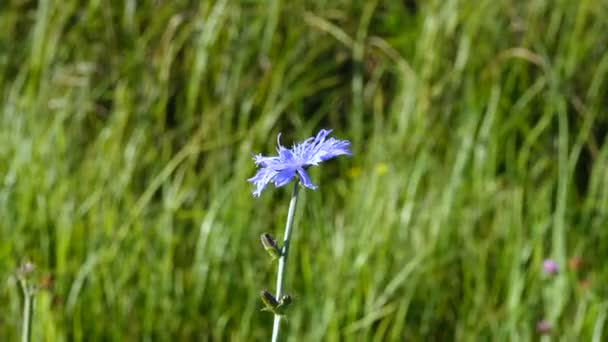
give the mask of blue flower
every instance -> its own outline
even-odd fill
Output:
[[[350,142],[346,140],[337,140],[333,138],[326,139],[331,132],[331,130],[322,129],[315,137],[311,137],[299,144],[294,145],[290,150],[281,145],[280,140],[280,133],[277,138],[277,148],[278,156],[273,156],[269,157],[258,154],[253,157],[256,166],[261,167],[257,172],[256,175],[247,180],[255,185],[254,196],[259,197],[263,189],[270,183],[274,183],[275,187],[280,187],[286,185],[296,174],[303,185],[308,188],[313,189],[317,189],[306,172],[307,167],[313,166],[340,155],[352,155],[350,148]]]

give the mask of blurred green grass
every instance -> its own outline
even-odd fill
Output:
[[[608,201],[607,84],[608,4],[605,0],[357,1],[50,1],[11,0],[0,3],[0,271],[0,341],[18,339],[21,301],[12,273],[23,260],[33,259],[41,278],[52,277],[52,286],[36,297],[34,339],[42,341],[149,340],[266,340],[270,337],[271,316],[259,311],[258,290],[274,285],[274,271],[257,239],[263,231],[281,235],[289,190],[266,190],[260,199],[253,199],[247,178],[254,173],[251,153],[272,153],[278,131],[286,144],[309,136],[321,128],[335,128],[335,136],[352,140],[355,156],[311,170],[319,191],[306,191],[298,211],[286,289],[297,298],[283,332],[288,341],[481,340],[534,340],[536,322],[544,318],[554,324],[553,334],[564,340],[606,340],[604,329],[607,311]],[[541,275],[542,259],[555,257],[563,271],[553,280]],[[571,257],[583,258],[578,271],[565,266]]]

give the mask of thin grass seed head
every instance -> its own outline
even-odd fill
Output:
[[[255,185],[254,196],[259,197],[262,191],[269,183],[273,183],[277,187],[282,187],[291,181],[296,175],[304,186],[313,190],[317,188],[312,182],[306,171],[307,167],[319,165],[322,162],[326,161],[341,155],[352,155],[349,140],[339,140],[332,138],[327,139],[327,137],[332,131],[323,129],[314,137],[311,137],[298,144],[293,145],[292,149],[288,149],[281,145],[280,140],[280,133],[277,138],[277,148],[278,156],[265,156],[258,154],[253,157],[256,166],[261,168],[257,171],[254,177],[247,180]]]
[[[35,270],[35,266],[31,261],[27,261],[18,267],[17,271],[17,275],[21,277],[25,278],[32,274]]]

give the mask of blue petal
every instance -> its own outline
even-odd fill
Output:
[[[252,192],[255,197],[260,197],[261,192],[272,179],[275,178],[278,172],[270,167],[266,167],[258,170],[258,171],[254,177],[248,179],[248,181],[254,184],[257,188]]]
[[[284,148],[279,151],[279,155],[281,163],[286,164],[290,164],[294,163],[295,159],[294,155],[291,150],[285,149]]]
[[[314,140],[313,145],[316,145],[320,143],[325,140],[325,138],[333,131],[331,130],[321,129],[318,133]]]
[[[350,150],[350,142],[345,140],[338,140],[331,138],[328,141],[324,142],[317,156],[321,162],[328,160],[340,155],[352,155],[352,152]]]
[[[328,139],[330,140],[320,142],[315,146],[311,147],[309,151],[307,151],[306,156],[306,161],[308,165],[317,165],[322,162],[333,158],[340,155],[352,155],[350,148],[350,142],[343,140],[337,140],[333,138]]]
[[[286,184],[294,177],[295,173],[295,169],[291,168],[287,168],[277,173],[274,179],[274,184],[276,187],[280,187],[285,185]]]
[[[253,156],[254,162],[256,166],[267,167],[267,166],[275,163],[278,161],[278,157],[267,157],[260,154],[258,154]]]
[[[317,188],[312,182],[310,178],[306,172],[303,168],[297,168],[297,172],[300,180],[303,185],[308,188],[313,190]]]

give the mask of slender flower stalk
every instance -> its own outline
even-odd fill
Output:
[[[31,325],[33,309],[33,299],[34,297],[30,290],[26,290],[23,291],[24,297],[23,311],[22,332],[22,342],[29,342],[31,335]],[[22,284],[23,289],[28,285],[26,284]]]
[[[299,186],[299,182],[294,182],[294,186],[292,192],[288,212],[287,220],[285,228],[283,244],[278,263],[278,269],[276,285],[276,294],[275,298],[281,298],[282,296],[283,281],[286,270],[286,263],[288,255],[293,223],[297,201]],[[280,327],[281,316],[275,313],[274,317],[272,338],[272,342],[278,341],[278,338]]]
[[[21,342],[29,342],[31,337],[31,326],[33,311],[33,303],[36,290],[36,287],[31,284],[28,280],[29,277],[34,270],[34,266],[31,262],[27,262],[18,268],[17,273],[18,282],[21,288],[23,296],[23,316],[22,325]]]

